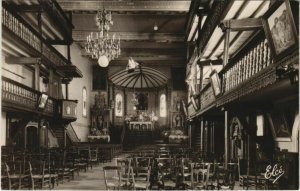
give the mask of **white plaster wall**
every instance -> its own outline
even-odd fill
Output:
[[[3,54],[1,58],[2,64],[2,70],[1,75],[23,84],[27,86],[32,88],[33,86],[33,81],[34,71],[32,71],[25,67],[21,65],[11,64],[7,64],[5,61],[5,57]]]
[[[81,56],[81,49],[77,44],[73,43],[70,48],[71,52],[71,61],[73,65],[74,65],[82,72],[83,76],[82,78],[74,78],[68,86],[69,94],[69,98],[67,99],[74,100],[78,100],[77,109],[77,119],[72,125],[77,135],[81,141],[87,141],[87,137],[89,133],[90,117],[91,98],[92,86],[92,65],[89,61],[89,59]],[[87,93],[87,116],[83,118],[83,108],[82,91],[83,87],[86,87]],[[54,46],[60,52],[67,58],[67,46]],[[63,93],[65,97],[65,86],[61,86],[63,87]]]
[[[6,145],[6,114],[5,112],[1,112],[1,121],[0,136],[0,144],[1,146]]]

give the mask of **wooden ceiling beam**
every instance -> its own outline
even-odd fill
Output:
[[[183,54],[172,54],[168,52],[166,52],[162,53],[157,51],[157,52],[148,53],[146,52],[139,52],[135,53],[131,52],[125,52],[123,51],[121,55],[120,57],[119,55],[119,59],[123,59],[124,58],[126,59],[131,57],[136,58],[156,59],[162,58],[163,59],[169,59],[173,57],[185,58],[186,56]],[[91,57],[91,54],[87,53],[84,49],[81,51],[81,55],[84,56]]]
[[[223,41],[225,37],[225,35],[223,32],[222,36],[218,41],[215,46],[212,50],[211,53],[206,57],[209,58],[215,53],[215,52]],[[242,6],[236,13],[233,18],[238,18],[242,12],[247,6],[249,3],[249,1],[245,1]]]
[[[41,60],[41,58],[37,57],[18,57],[10,56],[5,58],[5,62],[9,64],[18,64],[23,65],[30,64],[28,65],[39,63]]]
[[[12,4],[8,4],[8,6],[10,9],[15,11],[16,12],[41,12],[42,10],[41,6],[39,5],[26,5],[24,4],[20,5]]]
[[[237,19],[220,22],[224,24],[224,26],[231,29],[231,31],[241,31],[254,30],[258,30],[262,28],[262,23],[260,18],[247,18],[243,19]]]
[[[210,60],[200,61],[196,64],[203,66],[218,65],[222,65],[223,64],[223,60],[221,59],[217,59],[219,60]]]
[[[143,41],[162,42],[184,42],[184,34],[163,33],[147,33],[127,32],[111,32],[111,34],[115,34],[118,36],[120,36],[120,39],[124,41]],[[93,31],[73,30],[73,40],[77,42],[83,41],[85,42],[88,35],[92,32],[98,32],[96,31],[97,30]]]
[[[168,67],[181,67],[185,66],[185,60],[181,58],[176,58],[165,60],[167,59],[162,59],[148,60],[144,60],[141,58],[137,60],[135,59],[138,62],[143,62],[143,66],[155,67],[155,66],[159,67],[163,66]],[[123,60],[114,60],[110,62],[110,66],[124,66],[124,68],[127,66],[128,62],[129,61],[125,59]],[[96,65],[97,65],[97,61],[95,60],[93,60],[92,63]]]
[[[193,24],[194,18],[197,14],[198,7],[199,3],[200,2],[196,0],[192,0],[189,11],[186,22],[185,27],[185,32],[186,30],[185,34],[186,36],[185,38],[187,39],[190,32]]]
[[[85,0],[87,1],[79,0],[58,0],[57,2],[59,3],[63,10],[68,11],[97,11],[98,9],[102,9],[104,6],[107,10],[114,11],[186,11],[186,13],[189,9],[190,4],[190,0],[175,0],[165,1],[161,0],[151,1],[146,0],[134,1],[122,1],[108,0],[104,1],[94,0]]]
[[[169,55],[176,56],[176,55],[184,57],[186,56],[186,51],[182,49],[159,49],[161,50],[154,49],[150,49],[137,48],[133,49],[121,49],[122,53],[121,52],[121,56],[125,55],[131,56],[129,55],[136,56],[148,56],[165,55]],[[90,55],[84,50],[86,49],[81,49],[81,53],[83,56]]]
[[[172,42],[168,43],[162,42],[150,42],[132,41],[121,41],[121,49],[141,49],[139,48],[146,49],[186,49],[187,45],[187,43],[183,42]],[[82,49],[83,48],[85,47],[86,43],[85,41],[78,42]]]

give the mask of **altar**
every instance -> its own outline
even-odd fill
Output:
[[[153,122],[149,121],[144,122],[142,121],[130,121],[129,124],[129,130],[144,131],[153,131]]]

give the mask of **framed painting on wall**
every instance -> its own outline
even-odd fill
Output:
[[[115,108],[115,116],[118,117],[122,117],[123,115],[123,104],[124,106],[123,100],[123,96],[119,93],[117,93],[115,99],[115,105],[116,103]]]
[[[220,94],[221,94],[221,90],[220,79],[218,75],[217,71],[213,70],[210,76],[212,88],[213,88],[214,95],[217,96]]]
[[[292,126],[289,125],[283,111],[279,110],[274,110],[268,113],[267,112],[267,116],[269,121],[273,136],[276,141],[291,141]]]
[[[283,1],[276,1],[272,7],[265,13],[262,20],[265,33],[269,43],[270,48],[274,58],[277,59],[281,58],[288,54],[291,50],[298,46],[298,36],[296,27],[290,5],[290,2],[287,0]]]

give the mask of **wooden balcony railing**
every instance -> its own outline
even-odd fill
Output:
[[[226,66],[224,68],[221,73],[222,83],[222,92],[225,93],[231,91],[244,82],[246,82],[253,76],[268,67],[273,61],[271,58],[271,54],[266,39],[262,39],[257,42],[245,50],[245,51]]]
[[[53,98],[49,98],[46,105],[45,109],[42,111],[37,111],[37,106],[39,97],[41,93],[33,89],[22,84],[5,77],[2,77],[2,107],[6,107],[6,109],[11,109],[9,110],[17,109],[15,110],[34,112],[39,112],[42,114],[53,116],[54,114],[54,105],[55,101]]]
[[[67,65],[71,63],[51,45],[36,31],[21,17],[19,15],[13,14],[11,10],[9,10],[3,3],[2,12],[2,23],[3,31],[8,31],[9,34],[14,41],[21,41],[19,42],[26,45],[27,51],[32,48],[35,51],[31,51],[33,55],[32,56],[38,57],[42,54],[44,58],[43,59],[47,62],[54,67]]]

